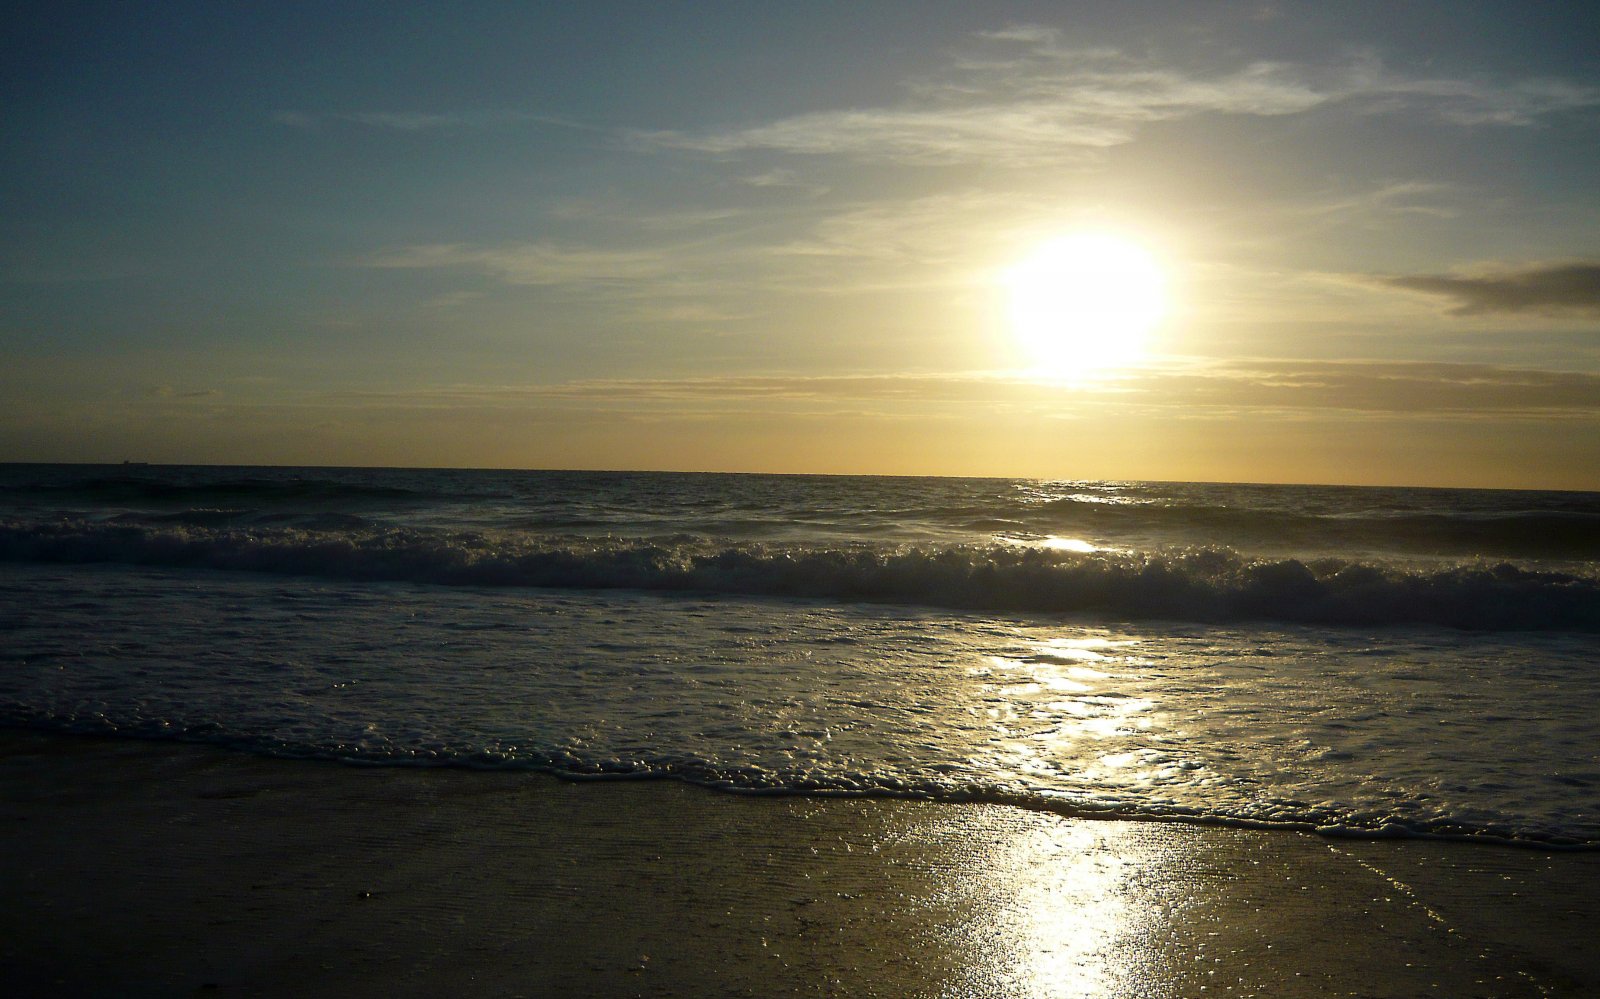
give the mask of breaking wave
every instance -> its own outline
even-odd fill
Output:
[[[1128,619],[1259,620],[1350,626],[1417,624],[1476,630],[1600,630],[1600,578],[1481,561],[1427,565],[1347,559],[1250,558],[1226,549],[1204,548],[1141,554],[1106,552],[1082,554],[1003,545],[918,546],[735,544],[682,535],[654,540],[569,539],[441,530],[364,528],[353,524],[247,528],[207,525],[204,516],[154,524],[64,519],[41,523],[0,520],[0,559],[8,561],[127,564],[291,574],[346,580],[381,580],[446,585],[683,591],[935,606],[960,610],[1096,614]]]

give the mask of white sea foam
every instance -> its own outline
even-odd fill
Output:
[[[1590,573],[1525,568],[1508,562],[1429,565],[1340,559],[1255,558],[1211,548],[1151,553],[1062,551],[1001,545],[917,546],[874,544],[832,547],[790,543],[730,543],[690,536],[631,541],[539,537],[424,529],[213,528],[201,525],[103,523],[74,519],[47,523],[0,521],[0,559],[20,562],[115,563],[307,575],[332,579],[402,581],[457,585],[668,590],[928,605],[966,610],[1091,612],[1136,619],[1160,618],[1202,621],[1268,620],[1334,624],[1437,624],[1463,628],[1600,631],[1600,577]]]
[[[1600,843],[1600,778],[1590,706],[1600,698],[1590,645],[1569,635],[1491,637],[1434,629],[1388,629],[1373,633],[1298,627],[1121,626],[870,606],[633,593],[562,592],[283,580],[225,573],[203,581],[165,569],[10,567],[0,567],[0,599],[14,608],[45,592],[53,606],[12,616],[5,650],[0,715],[12,723],[211,741],[271,752],[393,763],[540,768],[581,776],[672,776],[739,791],[893,794],[1006,801],[1067,812],[1291,825],[1333,832],[1482,836],[1543,843]]]
[[[157,470],[135,478],[99,469],[0,470],[0,723],[209,741],[264,752],[398,764],[536,768],[587,778],[674,777],[745,793],[887,794],[1001,801],[1062,812],[1294,826],[1334,835],[1439,835],[1600,847],[1596,566],[1586,545],[1600,514],[1596,496],[1186,486],[383,471]],[[1077,537],[1093,552],[1030,543],[1028,538]]]

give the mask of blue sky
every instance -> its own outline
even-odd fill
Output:
[[[8,204],[0,236],[0,460],[120,460],[702,469],[1600,487],[1600,16],[1581,4],[262,4],[47,4],[15,7],[0,62],[7,112],[0,164]],[[1041,243],[1084,228],[1119,232],[1153,252],[1169,277],[1171,307],[1137,365],[1068,384],[1027,370],[1006,322],[1001,275]]]

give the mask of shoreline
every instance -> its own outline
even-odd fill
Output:
[[[673,781],[567,781],[536,773],[358,766],[258,757],[215,747],[0,730],[0,863],[9,900],[0,934],[0,974],[15,994],[232,995],[703,995],[1576,996],[1600,993],[1600,962],[1586,941],[1600,914],[1600,854],[1430,840],[1329,839],[1299,832],[1129,820],[1068,818],[996,804],[729,794]]]

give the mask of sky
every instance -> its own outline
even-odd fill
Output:
[[[12,3],[1,42],[0,460],[766,471],[1600,489],[1600,6],[1575,3],[717,3]],[[1019,342],[1008,276],[1051,242],[1085,232],[1113,234],[1160,267],[1161,316],[1117,365],[1072,374],[1039,368]],[[1108,338],[1065,304],[1059,322],[1076,336]]]

